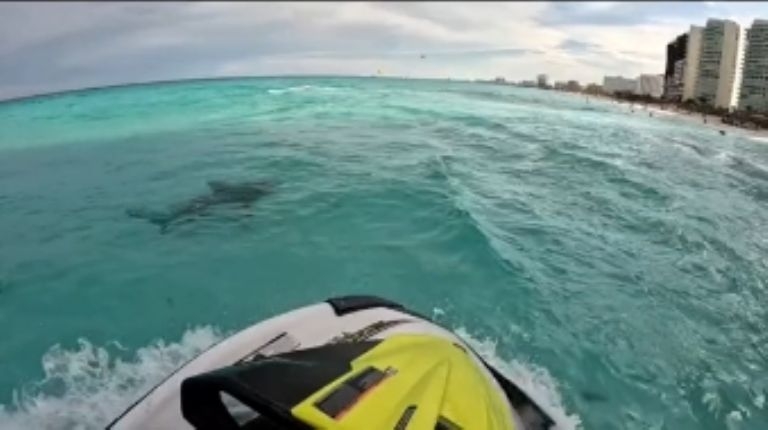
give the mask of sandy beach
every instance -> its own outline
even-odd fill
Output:
[[[710,128],[716,132],[724,131],[728,135],[733,134],[745,137],[756,142],[768,143],[768,130],[751,130],[722,123],[720,117],[713,115],[706,115],[706,123],[702,114],[690,112],[672,107],[666,109],[662,109],[656,106],[637,103],[632,103],[601,95],[602,96],[589,95],[590,100],[596,99],[605,102],[619,105],[628,112],[637,115],[647,115],[651,114],[654,118],[658,118],[664,120],[674,120],[690,122]],[[583,94],[573,94],[583,97]]]
[[[757,141],[768,142],[768,130],[752,130],[723,123],[719,116],[711,115],[703,115],[698,113],[694,113],[679,109],[672,108],[668,109],[661,109],[654,106],[636,105],[632,108],[629,107],[630,103],[623,103],[628,109],[632,109],[634,113],[644,115],[649,113],[658,118],[665,119],[686,121],[707,127],[718,132],[723,131],[727,134],[735,134]]]

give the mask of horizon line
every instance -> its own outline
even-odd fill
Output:
[[[467,81],[471,83],[472,79],[456,78],[424,77],[412,77],[393,75],[365,75],[343,74],[278,74],[274,75],[248,75],[226,76],[194,77],[189,78],[167,79],[127,82],[65,89],[6,98],[0,98],[0,104],[19,102],[37,99],[41,99],[75,93],[130,87],[137,86],[147,86],[188,82],[227,80],[288,78],[373,78],[396,79],[425,80],[444,80]]]

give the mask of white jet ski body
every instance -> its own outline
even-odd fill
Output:
[[[183,415],[181,386],[186,379],[212,371],[283,354],[346,342],[350,343],[384,339],[399,334],[424,334],[446,339],[470,351],[474,362],[491,384],[506,401],[515,422],[514,429],[529,430],[546,430],[554,428],[555,422],[525,392],[488,364],[454,333],[437,325],[428,318],[407,310],[401,305],[381,298],[368,296],[346,296],[296,309],[255,324],[219,342],[186,363],[138,400],[107,426],[107,430],[195,429]],[[463,428],[473,428],[469,424]]]

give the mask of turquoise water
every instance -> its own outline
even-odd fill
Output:
[[[99,428],[180,362],[225,335],[255,321],[333,295],[368,292],[399,300],[459,331],[535,395],[569,429],[764,429],[768,427],[768,316],[765,284],[768,268],[768,145],[732,134],[722,137],[709,128],[631,113],[613,104],[535,90],[455,82],[338,78],[187,81],[94,90],[0,104],[0,327],[0,428]],[[139,206],[160,209],[207,192],[205,182],[209,180],[275,180],[276,191],[250,208],[218,208],[212,216],[178,225],[162,235],[155,225],[125,216],[126,208]]]

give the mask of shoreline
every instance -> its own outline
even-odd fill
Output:
[[[705,115],[680,109],[673,105],[669,105],[671,108],[664,109],[656,105],[630,102],[605,95],[598,95],[578,93],[567,93],[573,95],[582,97],[586,96],[590,99],[594,99],[620,106],[627,109],[627,113],[634,114],[652,113],[651,117],[664,120],[679,121],[683,121],[694,125],[698,125],[706,127],[718,132],[725,132],[724,137],[732,134],[741,136],[756,142],[763,142],[768,143],[768,130],[765,129],[755,130],[723,123],[718,115]],[[706,122],[704,122],[704,117],[706,117]]]
[[[667,109],[663,109],[657,106],[635,104],[633,109],[633,103],[622,101],[617,102],[634,110],[629,112],[633,114],[640,113],[652,113],[654,118],[666,119],[684,121],[696,125],[704,126],[718,132],[725,133],[724,136],[731,134],[739,135],[748,138],[756,138],[759,140],[764,140],[768,139],[768,130],[754,130],[723,123],[718,115],[704,115],[675,108]]]

